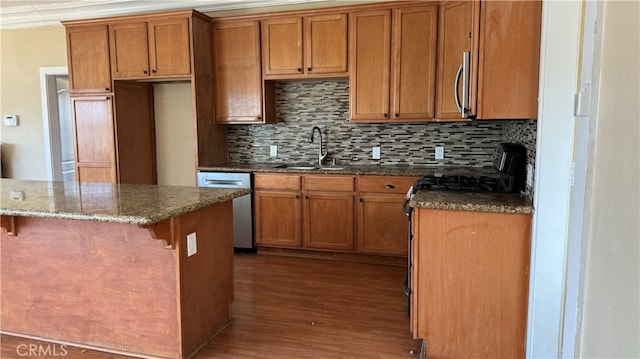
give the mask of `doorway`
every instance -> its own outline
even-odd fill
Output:
[[[64,67],[41,67],[40,71],[44,137],[45,143],[45,159],[47,180],[54,181],[75,181],[75,161],[72,118],[70,104],[68,69]]]

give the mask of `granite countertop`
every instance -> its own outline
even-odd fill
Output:
[[[321,168],[307,169],[294,169],[281,166],[315,166],[309,163],[299,164],[267,163],[226,163],[214,166],[199,167],[199,171],[222,172],[286,173],[303,174],[325,174],[358,175],[404,176],[418,176],[431,175],[440,173],[446,175],[479,175],[495,173],[495,169],[491,167],[438,166],[416,165],[366,165],[340,164],[336,166],[325,166]]]
[[[445,191],[434,191],[422,190],[417,192],[409,203],[409,207],[418,208],[437,209],[467,211],[475,211],[505,213],[512,213],[529,214],[533,213],[533,206],[530,199],[515,193],[480,193]]]
[[[249,189],[230,189],[122,184],[61,182],[0,179],[0,215],[6,215],[71,219],[146,225],[156,223],[166,219],[212,205],[222,203],[251,192]],[[11,199],[22,193],[22,199]]]

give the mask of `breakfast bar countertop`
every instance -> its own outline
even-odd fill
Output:
[[[65,182],[1,179],[0,184],[0,215],[86,220],[92,221],[147,225],[213,205],[225,202],[237,197],[251,193],[250,189],[231,189],[125,184]]]
[[[533,214],[533,206],[529,198],[516,193],[500,193],[486,192],[482,193],[451,191],[439,191],[419,190],[413,197],[408,206],[414,208],[439,209],[447,210],[506,213]]]

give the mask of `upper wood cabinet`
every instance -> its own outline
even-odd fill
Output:
[[[215,90],[215,122],[220,124],[239,123],[260,123],[275,122],[275,115],[265,116],[263,109],[263,93],[265,89],[262,78],[260,43],[260,23],[256,21],[222,21],[213,23],[213,47]],[[268,83],[266,87],[266,91],[272,91],[273,85]]]
[[[116,23],[109,25],[111,66],[114,79],[157,77],[182,77],[191,75],[190,17],[169,17],[163,18],[154,18],[153,20]]]
[[[424,5],[385,10],[357,11],[350,14],[350,120],[356,122],[422,121],[434,119],[436,53],[437,5]]]
[[[109,56],[108,30],[107,25],[84,25],[80,26],[66,26],[67,49],[70,84],[70,92],[75,93],[107,93],[112,91],[111,86],[111,80]]]
[[[328,14],[322,15],[299,17],[275,18],[261,21],[262,27],[262,45],[264,78],[285,78],[308,77],[347,76],[347,14]]]
[[[542,1],[487,1],[481,3],[477,102],[477,119],[537,119],[541,21]]]
[[[476,67],[472,65],[472,58],[477,64],[477,57],[474,53],[474,45],[477,38],[477,23],[476,18],[479,10],[480,2],[470,1],[462,1],[460,2],[443,2],[440,6],[438,37],[439,35],[438,64],[437,111],[437,119],[456,120],[463,120],[475,114],[475,104],[472,98],[475,92],[471,90],[474,82],[471,76],[477,72]],[[463,65],[464,53],[468,53],[468,67]],[[460,107],[465,107],[465,117],[461,112]]]

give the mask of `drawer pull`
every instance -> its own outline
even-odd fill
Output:
[[[391,184],[387,184],[383,187],[386,189],[395,189],[395,186]]]

